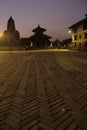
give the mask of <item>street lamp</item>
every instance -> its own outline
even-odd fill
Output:
[[[70,30],[67,32],[70,34],[73,32]]]

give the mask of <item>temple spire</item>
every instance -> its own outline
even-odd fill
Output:
[[[15,23],[11,15],[10,17],[7,24],[7,30],[11,32],[15,31]]]

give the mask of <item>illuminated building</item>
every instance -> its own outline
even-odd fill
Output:
[[[85,48],[87,47],[87,15],[86,13],[86,18],[85,18],[80,21],[79,21],[68,28],[72,31],[72,46],[78,48],[80,47]]]

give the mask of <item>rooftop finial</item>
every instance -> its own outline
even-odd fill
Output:
[[[12,16],[10,16],[10,19],[12,19]]]
[[[40,27],[40,24],[38,24],[38,27]]]

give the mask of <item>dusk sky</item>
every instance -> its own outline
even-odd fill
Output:
[[[67,39],[65,38],[70,38],[70,34],[68,34],[68,27],[82,19],[85,18],[85,14],[87,13],[87,0],[0,0],[0,34],[3,34],[7,27],[7,22],[10,16],[12,16],[15,21],[16,29],[20,32],[20,36],[23,37],[28,37],[32,35],[33,34],[32,30],[38,26],[38,24],[42,27],[46,29],[48,30],[44,33],[53,37],[52,38],[54,41],[57,37],[60,40]]]

